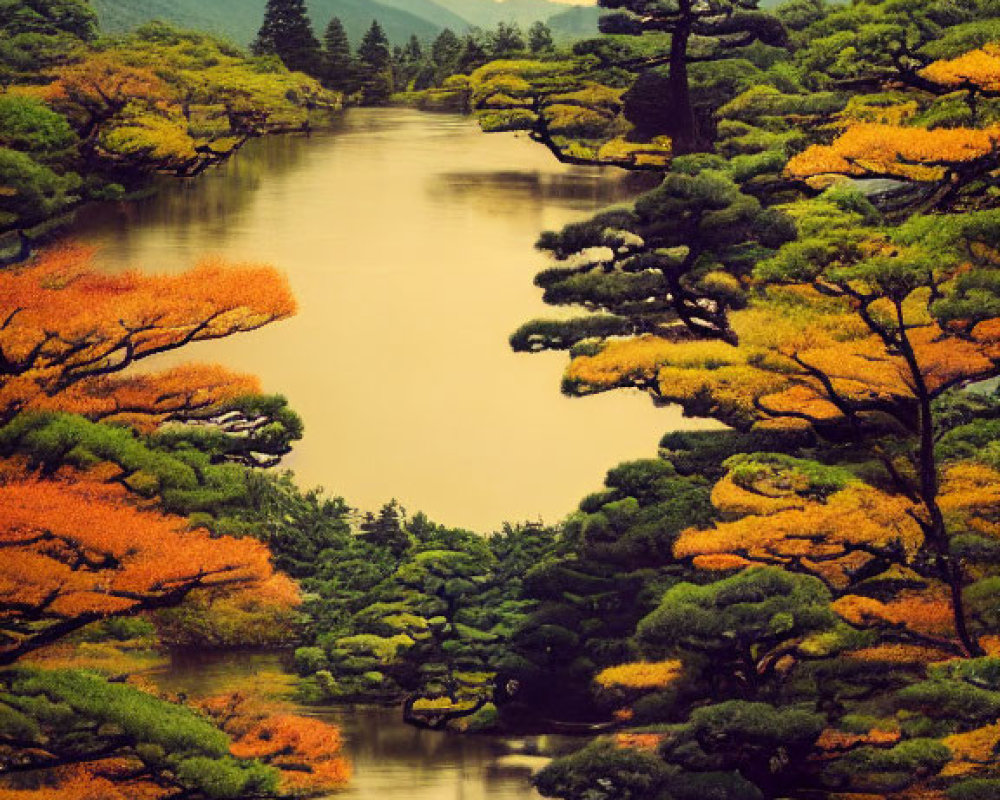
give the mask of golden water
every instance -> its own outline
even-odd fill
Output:
[[[538,235],[636,194],[635,178],[619,171],[560,166],[543,147],[513,135],[484,135],[469,118],[393,109],[356,109],[344,113],[333,130],[307,137],[281,137],[252,142],[227,166],[187,183],[171,181],[159,195],[147,201],[94,208],[83,215],[73,234],[101,246],[101,258],[110,268],[183,269],[208,252],[237,260],[270,262],[288,273],[301,306],[296,318],[255,333],[190,347],[169,360],[210,360],[260,375],[267,391],[285,394],[306,422],[306,435],[288,462],[303,486],[321,485],[361,508],[373,508],[392,497],[442,523],[489,531],[505,520],[559,520],[587,493],[599,488],[606,470],[622,460],[652,456],[664,430],[696,426],[674,409],[657,409],[640,393],[617,392],[595,398],[569,399],[558,392],[565,354],[517,355],[508,350],[507,335],[526,319],[559,313],[545,306],[531,280],[547,259],[532,249]]]

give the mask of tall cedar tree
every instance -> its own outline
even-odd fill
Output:
[[[377,20],[373,20],[372,25],[366,33],[358,49],[358,57],[364,104],[375,105],[385,102],[393,90],[392,83],[391,66],[392,56],[387,37]]]
[[[616,12],[601,18],[602,32],[613,34],[640,35],[647,33],[671,33],[670,55],[665,59],[669,65],[666,105],[670,110],[668,134],[673,138],[675,152],[680,154],[701,151],[711,146],[698,127],[690,90],[688,65],[697,61],[711,61],[725,58],[730,51],[759,41],[774,45],[782,44],[786,37],[783,25],[774,17],[758,9],[758,0],[721,0],[709,3],[687,0],[665,3],[654,0],[600,0],[599,6]]]
[[[553,35],[550,27],[545,23],[541,21],[537,21],[529,28],[528,35],[528,45],[532,54],[536,54],[549,51],[554,48],[554,44]]]
[[[356,73],[356,67],[350,43],[342,23],[338,17],[334,17],[330,21],[325,31],[322,73],[321,77],[325,85],[331,88],[344,91],[349,91],[355,89]]]
[[[462,42],[451,29],[445,28],[431,46],[431,57],[435,65],[439,67],[450,67],[455,64],[462,52]]]
[[[268,0],[264,20],[252,49],[256,55],[277,55],[289,69],[314,75],[318,73],[321,61],[321,53],[320,44],[313,31],[306,9],[304,0]]]

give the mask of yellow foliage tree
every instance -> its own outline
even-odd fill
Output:
[[[715,491],[722,508],[745,501],[744,520],[727,524],[715,546],[710,535],[688,535],[681,553],[701,556],[701,565],[729,568],[750,561],[811,563],[815,572],[842,583],[858,566],[857,547],[879,548],[894,540],[903,546],[896,561],[934,564],[924,579],[949,587],[955,634],[968,653],[982,650],[966,630],[962,591],[967,576],[960,559],[952,555],[945,503],[958,503],[958,492],[944,498],[936,452],[935,402],[951,388],[996,375],[1000,366],[1000,325],[992,298],[998,222],[994,212],[919,218],[896,230],[865,226],[853,195],[832,195],[788,209],[799,227],[799,238],[759,265],[754,276],[759,289],[750,307],[728,315],[738,344],[645,337],[611,340],[574,358],[566,373],[566,386],[579,394],[621,386],[640,386],[662,401],[681,403],[689,413],[712,416],[739,427],[808,427],[824,435],[866,443],[887,474],[885,488],[847,487],[820,503],[788,497],[747,497],[746,488],[725,480]],[[763,505],[771,505],[766,527],[751,521]],[[811,540],[811,531],[820,532],[822,541]]]
[[[285,279],[270,268],[255,266],[233,268],[210,260],[189,271],[173,275],[146,276],[138,273],[102,274],[93,267],[91,250],[73,245],[48,251],[26,265],[0,275],[0,293],[4,298],[4,316],[0,323],[0,419],[10,419],[14,414],[31,407],[59,408],[64,391],[67,410],[94,410],[97,417],[122,413],[164,418],[181,409],[220,399],[231,392],[222,386],[226,373],[184,369],[162,375],[164,392],[153,390],[156,378],[115,379],[135,361],[198,341],[215,339],[259,328],[290,315],[296,307]],[[208,377],[212,381],[201,392],[192,382]],[[253,382],[242,378],[231,389],[249,387]]]

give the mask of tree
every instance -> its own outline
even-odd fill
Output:
[[[355,84],[355,74],[356,68],[351,47],[347,35],[339,18],[333,17],[326,28],[324,40],[322,78],[325,85],[346,92],[352,91]]]
[[[524,51],[525,43],[522,31],[517,23],[499,22],[495,30],[489,35],[489,45],[490,53],[493,58],[503,58]]]
[[[551,29],[544,21],[537,21],[529,28],[528,35],[528,47],[531,53],[535,55],[550,51],[554,48],[554,42]]]
[[[394,499],[382,506],[377,516],[369,514],[361,526],[361,536],[376,547],[388,549],[397,559],[413,545],[408,533],[404,529],[405,511]]]
[[[31,800],[55,797],[83,800],[96,797],[109,800],[160,795],[166,790],[203,800],[237,796],[245,792],[260,796],[275,795],[279,772],[249,761],[238,761],[230,756],[228,736],[194,710],[163,701],[134,687],[107,681],[96,674],[78,671],[20,668],[2,673],[4,717],[15,722],[0,733],[5,771],[19,776],[29,787],[32,776],[45,776],[34,788],[0,790],[5,798]],[[21,757],[10,758],[11,750]]]
[[[278,789],[291,796],[311,795],[344,784],[350,776],[350,766],[340,753],[342,740],[338,729],[317,719],[280,712],[237,691],[233,694],[204,700],[199,706],[234,739],[229,752],[237,758],[256,761],[279,772]]]
[[[191,342],[219,338],[243,331],[251,331],[292,314],[295,305],[285,280],[267,268],[230,269],[208,262],[191,272],[170,276],[143,276],[137,273],[99,274],[90,266],[91,251],[77,246],[66,246],[45,252],[26,267],[5,273],[0,279],[9,302],[0,332],[0,418],[7,420],[42,396],[52,398],[82,382],[92,382],[116,375],[139,359],[181,347]],[[164,297],[172,298],[168,308],[164,308]],[[117,385],[124,392],[127,385]]]
[[[318,75],[321,61],[321,49],[308,16],[304,0],[268,0],[264,19],[252,48],[255,55],[277,55],[290,70],[303,72],[312,75]]]
[[[92,39],[96,34],[96,15],[83,0],[25,0],[22,2],[5,4],[0,11],[0,27],[8,37],[25,33],[44,34],[65,33],[82,40]]]
[[[0,789],[1,796],[14,800],[42,800],[54,797],[72,800],[118,800],[179,795],[205,800],[252,796],[261,798],[296,797],[332,790],[344,784],[350,771],[341,754],[339,731],[328,724],[253,704],[242,696],[205,701],[198,710],[164,700],[124,682],[110,682],[91,672],[17,667],[0,675],[3,692],[0,708],[9,724],[0,731],[0,759],[16,788]]]
[[[608,472],[603,490],[586,498],[562,527],[549,552],[526,567],[523,578],[525,599],[534,602],[529,614],[512,632],[509,655],[501,663],[501,674],[517,681],[517,689],[503,707],[504,716],[517,724],[518,719],[604,719],[606,706],[602,690],[595,699],[592,685],[606,670],[633,662],[639,655],[633,642],[636,624],[656,607],[660,592],[687,576],[687,570],[672,557],[677,534],[698,519],[705,525],[713,517],[706,486],[696,477],[680,474],[669,461],[651,459],[623,464]],[[646,701],[628,704],[638,720],[651,722],[672,687],[665,686]]]
[[[833,628],[836,618],[829,608],[831,594],[816,578],[791,574],[780,568],[746,569],[733,577],[702,586],[682,583],[667,591],[656,609],[638,624],[637,635],[646,653],[653,655],[692,651],[707,655],[718,700],[733,695],[754,699],[763,689],[762,684],[772,679],[779,657],[793,651],[812,634]],[[736,686],[723,688],[727,681]]]
[[[958,207],[983,194],[996,179],[995,173],[1000,167],[1000,130],[994,128],[980,129],[959,127],[926,129],[909,126],[874,123],[858,123],[850,126],[829,145],[814,145],[792,159],[787,166],[787,173],[793,177],[821,185],[835,175],[890,179],[911,182],[921,187],[913,207],[947,210]]]
[[[57,162],[77,144],[75,135],[67,120],[39,99],[28,96],[6,95],[0,97],[0,145],[27,154],[46,163]]]
[[[769,288],[763,300],[731,315],[739,347],[730,349],[651,338],[607,345],[598,356],[581,356],[568,375],[580,387],[645,381],[651,374],[667,399],[746,427],[760,420],[810,426],[833,437],[846,436],[865,442],[886,466],[893,491],[919,505],[914,515],[924,537],[923,553],[938,579],[949,587],[955,634],[968,654],[981,649],[968,632],[963,607],[964,568],[951,550],[951,536],[941,504],[941,473],[935,448],[937,427],[934,404],[953,387],[996,374],[993,344],[991,255],[997,235],[996,212],[918,217],[896,230],[865,227],[862,221],[863,202],[848,193],[801,205],[795,215],[800,237],[757,266],[754,276]]]
[[[675,158],[662,195],[544,236],[541,244],[561,262],[536,278],[548,301],[603,312],[580,319],[529,323],[511,338],[517,349],[570,348],[564,391],[580,395],[627,385],[731,426],[728,432],[668,435],[661,444],[661,458],[713,482],[711,520],[656,539],[673,547],[670,556],[641,551],[648,566],[636,595],[627,594],[627,576],[587,569],[585,553],[610,564],[633,543],[632,506],[602,494],[586,500],[586,527],[569,526],[565,550],[529,572],[527,584],[542,603],[513,641],[524,675],[579,699],[573,675],[597,676],[599,701],[615,703],[615,720],[648,727],[608,738],[542,771],[536,782],[548,794],[577,798],[606,795],[740,798],[848,796],[986,798],[997,791],[995,706],[998,578],[997,403],[978,383],[1000,375],[996,292],[1000,223],[996,208],[996,8],[980,3],[859,2],[834,6],[803,0],[778,11],[791,32],[798,70],[759,44],[743,53],[766,80],[749,87],[727,74],[735,60],[689,71],[719,96],[716,154]],[[678,318],[658,273],[689,286],[683,270],[657,267],[657,260],[693,255],[708,288],[693,319]],[[657,94],[672,76],[661,73],[636,82],[623,102],[669,118]],[[617,601],[638,603],[660,603],[609,641],[606,631]],[[726,251],[726,234],[751,207],[738,198],[753,197],[770,221],[738,236],[735,251]],[[684,4],[648,3],[641,19],[619,17],[639,30]],[[718,216],[696,210],[707,195],[733,199]],[[702,249],[698,219],[721,225],[706,238],[721,249]],[[721,3],[697,7],[733,25]],[[582,610],[600,605],[603,626]],[[726,323],[705,323],[716,308]],[[617,659],[593,670],[610,651]]]
[[[173,93],[165,82],[150,69],[128,66],[111,54],[98,54],[78,63],[61,68],[56,75],[56,80],[47,93],[49,101],[56,109],[62,111],[72,121],[85,145],[94,146],[102,125],[119,114],[131,103],[141,102],[150,104],[170,102],[174,99]]]
[[[32,83],[43,82],[45,70],[72,62],[85,47],[97,34],[97,16],[85,0],[26,0],[22,2],[7,2],[0,5],[0,83],[6,84],[12,81]]]
[[[763,208],[759,201],[741,192],[737,184],[726,173],[707,170],[686,174],[678,163],[659,187],[638,199],[633,210],[605,212],[588,221],[569,225],[561,232],[544,234],[537,245],[568,265],[549,269],[537,275],[536,284],[545,289],[544,300],[553,305],[585,305],[604,314],[560,322],[542,320],[527,323],[511,337],[516,350],[567,349],[592,336],[651,333],[663,338],[697,336],[735,342],[735,333],[729,329],[729,310],[747,304],[741,286],[756,258],[794,236],[792,223],[775,210]]]
[[[0,182],[4,187],[4,191],[0,196],[0,228],[10,228],[31,226],[60,213],[76,204],[80,198],[81,180],[74,172],[62,175],[25,153],[0,146]]]
[[[271,576],[267,547],[251,539],[212,538],[205,531],[184,533],[184,520],[130,507],[125,489],[85,483],[67,483],[26,479],[0,487],[5,513],[0,539],[5,556],[0,577],[0,602],[3,612],[0,628],[0,663],[9,665],[31,652],[101,618],[178,604],[195,588],[223,589],[229,587],[258,585]]]
[[[404,59],[411,63],[418,63],[424,58],[423,49],[419,40],[414,33],[410,37],[404,49]]]
[[[456,71],[467,74],[487,63],[490,59],[481,31],[475,30],[466,34],[462,43],[462,49],[456,65]]]
[[[431,48],[431,59],[440,70],[450,70],[457,62],[462,52],[462,42],[451,29],[445,28],[434,41]]]
[[[594,72],[592,59],[564,59],[560,60],[502,60],[489,63],[476,69],[469,78],[473,106],[479,117],[480,126],[487,132],[528,131],[533,139],[545,145],[562,162],[576,164],[610,164],[636,170],[661,171],[671,156],[670,142],[664,136],[646,140],[636,135],[622,113],[622,88],[599,83],[603,70]]]
[[[995,6],[982,0],[972,0],[958,4],[941,0],[865,0],[845,7],[832,9],[803,30],[807,44],[797,53],[797,60],[804,67],[812,85],[839,85],[859,91],[878,89],[893,81],[922,90],[936,88],[921,72],[936,60],[952,58],[996,39],[999,17]]]
[[[376,105],[386,102],[393,91],[392,58],[387,37],[376,19],[372,23],[359,46],[357,54],[360,72],[363,104]]]
[[[337,107],[337,99],[325,92],[317,81],[301,73],[291,73],[276,59],[265,61],[250,59],[208,35],[176,30],[164,24],[154,22],[141,27],[115,50],[117,57],[135,67],[154,70],[172,89],[176,101],[165,109],[173,119],[182,118],[187,125],[189,136],[197,142],[199,154],[210,164],[218,162],[251,137],[273,132],[297,130],[308,127],[310,109]],[[163,108],[146,104],[142,109],[146,114],[163,112]],[[201,128],[202,123],[211,130],[207,134]]]
[[[638,35],[649,32],[670,33],[671,39],[665,105],[671,109],[670,125],[664,132],[673,138],[675,152],[682,154],[706,149],[710,144],[697,124],[690,90],[689,65],[692,61],[723,59],[731,50],[748,46],[756,41],[780,46],[785,40],[785,29],[775,17],[758,9],[758,0],[729,0],[708,4],[684,0],[669,4],[639,0],[601,0],[600,5],[616,12],[602,17],[601,28],[604,33]]]

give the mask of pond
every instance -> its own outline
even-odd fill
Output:
[[[599,488],[606,470],[622,460],[653,456],[663,431],[706,424],[682,419],[677,409],[657,409],[639,392],[619,392],[573,400],[558,391],[565,354],[513,354],[506,337],[527,319],[560,314],[544,305],[531,279],[547,260],[532,248],[541,230],[556,228],[641,192],[643,179],[618,170],[561,166],[544,147],[515,135],[486,135],[468,118],[402,109],[352,109],[339,116],[331,129],[305,136],[272,137],[252,142],[228,164],[191,181],[165,180],[162,193],[144,201],[96,206],[84,210],[70,235],[99,246],[101,262],[109,269],[182,270],[208,254],[239,262],[268,262],[287,272],[301,307],[297,317],[255,333],[184,348],[183,360],[213,361],[261,377],[265,391],[284,394],[305,420],[306,434],[287,463],[305,488],[321,485],[359,507],[371,510],[395,496],[410,513],[421,509],[437,522],[489,532],[505,521],[559,521],[586,494]],[[165,356],[154,367],[176,363]]]
[[[546,760],[538,755],[564,752],[580,745],[584,740],[558,736],[537,736],[518,738],[454,734],[415,729],[402,721],[400,708],[344,706],[321,709],[302,707],[296,710],[336,723],[344,735],[344,747],[354,772],[349,786],[331,796],[336,800],[536,800],[541,797],[530,785],[531,771]],[[242,686],[266,694],[287,695],[293,679],[284,672],[279,654],[251,652],[181,652],[173,654],[170,663],[148,674],[164,691],[181,692],[191,698],[224,694]]]

